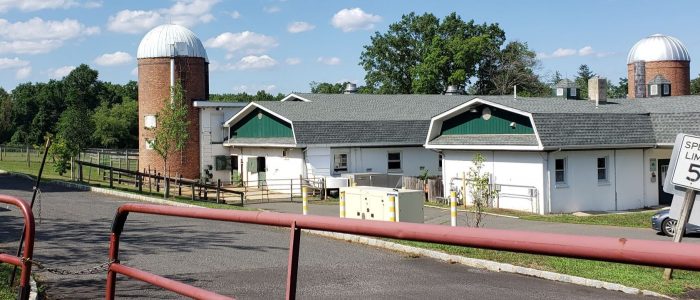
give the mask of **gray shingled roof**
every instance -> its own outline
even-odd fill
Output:
[[[426,95],[316,94],[294,94],[310,101],[256,102],[260,105],[292,121],[298,145],[319,144],[394,144],[419,145],[424,144],[431,118],[473,99],[478,98],[532,114],[543,147],[627,145],[649,146],[662,143],[672,143],[676,134],[680,132],[700,135],[700,96],[685,96],[639,99],[611,99],[597,107],[591,101],[554,98],[522,98],[514,99],[510,96]],[[531,145],[531,137],[510,137],[501,141],[482,136],[439,137],[429,143],[435,145],[451,145],[455,143],[470,145],[494,145],[499,142],[503,145]]]
[[[497,145],[520,146],[538,146],[537,137],[533,134],[476,134],[472,135],[442,135],[431,141],[431,144],[444,145]]]

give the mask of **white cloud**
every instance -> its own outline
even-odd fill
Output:
[[[277,6],[265,6],[263,9],[264,12],[272,14],[272,13],[276,13],[281,11],[281,8]]]
[[[241,16],[240,12],[236,10],[233,11],[229,13],[228,13],[231,18],[234,19],[239,19]]]
[[[585,46],[577,50],[570,48],[559,48],[554,51],[550,54],[541,52],[537,53],[537,57],[541,59],[552,58],[558,58],[574,56],[578,55],[582,57],[585,56],[606,57],[615,53],[609,52],[598,52],[594,50],[591,46]]]
[[[272,37],[248,31],[235,33],[227,32],[223,33],[216,37],[208,39],[205,43],[205,47],[218,48],[222,48],[227,50],[231,54],[240,51],[244,51],[249,54],[258,54],[266,51],[278,45],[277,41]],[[231,58],[230,55],[226,58]]]
[[[31,66],[28,66],[17,69],[17,70],[15,75],[16,79],[23,80],[21,79],[25,79],[31,75],[32,68]]]
[[[49,69],[47,73],[48,73],[49,78],[54,79],[60,79],[64,77],[70,73],[70,72],[76,68],[75,66],[65,66],[55,69]]]
[[[138,74],[138,67],[134,67],[131,72],[132,77],[133,76],[136,76],[137,78]]]
[[[271,68],[277,65],[277,61],[267,55],[263,55],[259,56],[249,55],[251,56],[246,56],[240,59],[241,60],[232,67],[237,70],[260,69],[266,69]]]
[[[305,22],[297,21],[299,22],[294,22],[288,25],[287,30],[288,32],[293,33],[299,33],[312,30],[315,28],[315,25]]]
[[[65,19],[62,21],[46,21],[40,18],[36,17],[25,22],[21,22],[12,23],[5,19],[0,19],[0,37],[13,41],[22,40],[58,40],[62,41],[88,35],[98,34],[100,31],[98,27],[88,27],[74,19]]]
[[[359,30],[370,30],[374,28],[375,24],[382,21],[382,16],[370,14],[359,8],[353,8],[351,9],[343,9],[339,11],[332,17],[331,24],[335,27],[340,29],[344,32],[349,32]]]
[[[341,62],[340,58],[336,57],[319,57],[316,61],[327,65],[337,65],[341,63]]]
[[[7,53],[30,54],[34,54],[47,53],[62,46],[64,41],[54,40],[42,40],[40,41],[0,41],[0,53]]]
[[[234,93],[245,93],[252,94],[256,93],[261,90],[263,90],[267,92],[268,93],[272,93],[276,91],[277,90],[277,86],[273,84],[255,84],[249,85],[244,84],[240,85],[234,86],[233,85],[232,90]]]
[[[72,0],[0,0],[0,12],[5,12],[11,9],[17,9],[23,11],[34,11],[46,9],[68,8],[79,5],[76,1]]]
[[[207,23],[214,20],[214,16],[211,12],[214,5],[221,1],[219,0],[181,0],[176,2],[171,7],[153,10],[124,10],[120,11],[115,15],[110,16],[108,22],[107,26],[110,31],[133,34],[145,32],[158,25],[168,22],[189,27],[202,23]]]
[[[89,1],[85,2],[82,6],[86,8],[98,8],[102,7],[103,3],[103,2],[99,0],[94,0],[96,1]]]
[[[16,57],[14,58],[0,58],[0,70],[5,69],[11,69],[24,67],[29,65],[31,63],[28,61],[20,60],[20,59]]]
[[[134,59],[131,55],[125,52],[118,51],[113,53],[107,53],[95,58],[94,62],[98,65],[103,66],[112,66],[124,64],[131,62]]]
[[[288,58],[284,61],[289,65],[297,65],[301,63],[302,62],[300,58],[292,57],[293,58]]]

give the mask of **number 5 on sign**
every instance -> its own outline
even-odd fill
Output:
[[[684,135],[681,140],[680,144],[676,145],[678,153],[674,170],[672,174],[671,183],[675,185],[695,190],[700,189],[700,137]]]

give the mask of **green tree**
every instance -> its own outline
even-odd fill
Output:
[[[50,152],[55,160],[55,168],[58,173],[62,174],[66,172],[70,158],[75,157],[84,149],[91,145],[91,141],[90,137],[93,131],[93,126],[91,118],[91,111],[86,108],[78,106],[69,106],[61,115],[58,122],[55,145],[51,147]]]
[[[382,94],[417,93],[442,93],[448,85],[457,85],[463,88],[469,83],[469,79],[476,75],[484,59],[483,53],[500,48],[505,39],[505,34],[497,24],[476,24],[473,20],[465,22],[454,12],[441,20],[429,13],[418,15],[411,13],[403,16],[399,22],[391,24],[387,33],[376,32],[369,45],[365,45],[360,57],[360,64],[366,72],[365,80],[370,89]]]
[[[65,88],[67,106],[82,107],[89,109],[93,109],[99,105],[99,100],[98,96],[102,87],[98,79],[98,71],[91,69],[87,64],[82,64],[65,76],[62,81]]]
[[[163,176],[170,177],[168,159],[174,154],[184,148],[189,137],[188,128],[189,124],[188,115],[188,108],[184,98],[184,90],[179,82],[171,90],[171,98],[164,99],[165,104],[162,110],[156,114],[157,126],[153,128],[154,136],[152,143],[153,150],[162,158],[164,165]],[[168,190],[167,186],[164,190],[164,197],[167,197]]]
[[[233,94],[228,93],[220,94],[210,94],[209,101],[220,102],[241,102],[264,101],[278,101],[284,98],[286,96],[281,93],[274,95],[270,94],[263,90],[259,90],[256,94],[253,95],[245,93],[246,92]]]
[[[348,82],[341,83],[337,83],[319,82],[312,81],[310,84],[310,89],[311,93],[330,94],[339,94],[343,93],[344,89]]]
[[[15,125],[12,118],[12,102],[9,94],[2,88],[0,88],[0,144],[7,142],[11,136]]]
[[[579,68],[577,76],[575,80],[576,85],[580,90],[580,99],[588,99],[588,80],[596,75],[592,72],[586,64],[582,64]]]
[[[483,227],[484,209],[492,205],[492,203],[498,196],[498,192],[490,187],[490,180],[491,174],[483,171],[484,164],[487,159],[480,153],[476,153],[473,158],[472,165],[467,173],[466,179],[468,183],[469,194],[471,195],[474,215],[473,220],[469,221],[469,212],[467,215],[467,225],[475,227]]]
[[[560,82],[563,78],[560,72],[558,71],[554,71],[556,72],[552,75],[550,80],[549,83],[552,86],[554,86]]]
[[[491,55],[490,60],[491,62],[485,72],[484,77],[479,79],[481,81],[488,80],[492,90],[487,93],[500,95],[513,94],[513,86],[517,86],[519,94],[523,96],[545,96],[551,94],[549,86],[541,81],[539,77],[534,70],[539,67],[539,62],[536,58],[536,53],[528,48],[527,43],[515,41],[509,43],[501,50],[496,50]]]
[[[690,81],[690,93],[693,95],[700,95],[700,74],[695,78]]]
[[[138,147],[138,110],[137,101],[132,99],[128,99],[123,102],[110,106],[105,102],[95,110],[92,116],[93,124],[95,124],[95,129],[91,136],[99,147],[112,148],[134,148]]]
[[[609,99],[626,98],[628,90],[628,82],[627,84],[628,79],[626,78],[619,78],[619,82],[618,85],[614,85],[611,81],[608,80],[608,91],[607,89]]]

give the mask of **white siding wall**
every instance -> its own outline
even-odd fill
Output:
[[[310,177],[331,176],[331,169],[332,160],[331,149],[328,147],[310,147],[306,149],[306,162],[307,176]]]
[[[249,187],[258,185],[252,181],[258,181],[258,173],[247,169],[248,160],[262,156],[266,157],[266,177],[268,186],[270,190],[276,190],[289,193],[289,179],[296,179],[295,185],[298,185],[298,179],[303,173],[303,154],[301,149],[291,149],[287,150],[287,156],[283,157],[283,153],[284,148],[257,148],[248,147],[244,148],[234,148],[232,153],[239,156],[239,165],[242,161],[243,167],[241,171],[243,175],[243,180],[248,181]]]
[[[646,206],[654,206],[659,205],[658,181],[662,179],[659,170],[659,165],[657,160],[655,169],[651,171],[651,160],[666,159],[670,159],[671,155],[672,149],[668,148],[669,149],[650,149],[644,150],[644,166],[642,172],[644,175],[644,197]],[[656,176],[652,183],[652,171]]]
[[[230,170],[215,171],[215,161],[214,156],[221,155],[230,155],[230,150],[228,147],[224,147],[221,143],[212,144],[212,126],[219,124],[225,132],[229,131],[225,128],[223,128],[223,123],[227,115],[231,115],[238,111],[238,108],[230,108],[218,111],[214,108],[200,108],[200,160],[201,164],[200,169],[200,174],[202,174],[204,169],[211,165],[213,177],[211,182],[215,182],[219,179],[228,184],[231,181]]]
[[[544,192],[545,174],[543,166],[545,162],[545,153],[535,152],[489,151],[478,151],[444,150],[443,155],[443,178],[445,186],[445,194],[449,195],[450,188],[457,188],[461,187],[462,172],[468,172],[473,165],[472,160],[477,152],[481,153],[486,159],[482,171],[492,174],[493,183],[501,185],[501,194],[495,205],[502,208],[507,208],[541,213],[545,213],[544,199],[546,193]],[[530,197],[529,186],[536,189],[535,197]]]
[[[642,187],[643,177],[643,150],[630,149],[626,150],[567,151],[553,152],[550,156],[549,160],[552,212],[598,211],[631,209],[644,206],[644,191]],[[555,159],[566,158],[566,184],[555,184]],[[599,182],[597,176],[597,161],[598,157],[608,157],[608,182]]]
[[[399,147],[395,148],[343,148],[349,152],[348,162],[349,172],[354,173],[363,173],[367,172],[380,173],[388,173],[388,152],[401,152],[401,170],[400,174],[407,176],[417,176],[421,174],[421,167],[428,170],[430,175],[436,175],[440,174],[438,167],[438,156],[437,152],[420,147]],[[329,161],[329,167],[333,162]],[[338,150],[344,149],[340,147]]]

